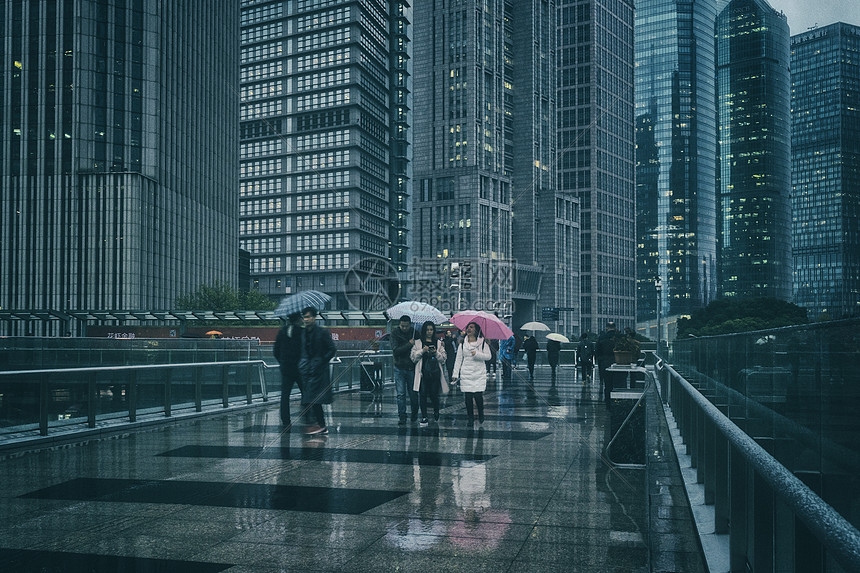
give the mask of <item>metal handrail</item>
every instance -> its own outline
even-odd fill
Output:
[[[708,418],[726,439],[767,483],[776,497],[794,512],[822,545],[846,570],[860,571],[860,532],[840,514],[824,501],[732,421],[675,370],[671,365],[660,364],[658,370],[666,370],[677,382],[695,404]]]
[[[168,368],[243,365],[251,365],[255,364],[267,368],[277,368],[277,366],[268,365],[262,360],[247,360],[243,361],[227,361],[205,362],[140,365],[127,365],[92,367],[63,368],[7,371],[0,371],[0,376],[27,375],[36,375],[84,372],[95,372],[140,370]]]

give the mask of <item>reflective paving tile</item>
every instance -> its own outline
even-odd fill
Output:
[[[162,481],[123,479],[79,478],[21,496],[25,498],[52,499],[67,499],[84,501],[97,500],[103,501],[159,503],[304,511],[310,512],[358,514],[409,493],[405,491],[387,491],[363,489],[302,486],[287,486],[256,484],[184,481],[166,480]]]
[[[170,560],[62,552],[7,549],[0,549],[0,561],[4,571],[19,573],[37,572],[42,573],[108,573],[123,572],[146,573],[167,573],[179,571],[183,573],[216,573],[231,568],[230,564]]]

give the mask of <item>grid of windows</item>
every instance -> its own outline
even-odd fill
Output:
[[[250,101],[283,95],[284,91],[284,83],[282,79],[268,82],[248,85],[243,85],[240,90],[240,101]]]
[[[351,214],[347,211],[331,213],[321,213],[297,216],[296,219],[296,230],[300,232],[304,231],[322,229],[348,228]]]
[[[339,192],[332,192],[303,195],[296,198],[296,208],[298,211],[311,210],[316,210],[349,207],[349,193],[341,191]]]
[[[329,270],[334,270],[347,269],[349,265],[349,258],[348,254],[342,253],[317,255],[299,256],[296,257],[296,270],[304,271]]]
[[[240,164],[240,177],[255,177],[272,175],[282,173],[283,160],[279,158],[277,159],[244,162]]]
[[[297,5],[297,10],[304,11],[322,8],[335,5],[341,2],[343,0],[298,0]]]
[[[283,21],[279,21],[241,30],[241,44],[246,44],[282,36],[283,34]]]
[[[261,238],[241,240],[240,243],[240,247],[252,254],[264,254],[277,253],[281,252],[283,239],[280,237],[267,237],[265,238]]]
[[[240,220],[240,235],[281,233],[282,229],[282,222],[281,218],[265,218],[267,219]]]
[[[306,31],[312,30],[345,23],[349,21],[351,16],[349,7],[343,7],[337,9],[325,11],[299,17],[296,21],[296,29]]]
[[[240,54],[240,63],[246,63],[279,57],[283,56],[284,46],[282,40],[270,43],[257,45],[241,49]]]
[[[265,199],[245,201],[240,201],[240,207],[239,212],[240,216],[256,215],[275,214],[281,213],[282,209],[282,198],[272,198],[270,199]]]
[[[240,184],[240,197],[276,194],[282,193],[283,185],[282,179],[278,178],[271,179],[261,179],[249,181],[242,181]]]
[[[240,144],[240,158],[245,159],[264,156],[282,154],[284,145],[283,140],[278,139],[266,140]]]
[[[276,273],[282,271],[282,259],[279,257],[268,257],[264,258],[251,258],[251,271],[254,273]]]
[[[284,15],[284,2],[277,2],[267,5],[250,9],[242,10],[240,22],[242,26],[248,25],[278,18]]]
[[[350,88],[341,89],[315,93],[297,97],[296,100],[296,111],[308,111],[306,110],[325,108],[335,106],[346,105],[350,103]]]
[[[350,40],[350,29],[346,27],[336,29],[308,35],[296,38],[296,49],[300,51],[305,51],[316,50],[336,45],[342,44]]]
[[[247,120],[276,115],[281,115],[283,112],[283,99],[279,99],[269,101],[251,104],[242,105],[240,112],[240,120]]]
[[[296,58],[296,71],[300,72],[345,64],[350,63],[350,50],[347,48],[340,48],[307,55],[302,55]]]
[[[340,233],[329,233],[302,235],[296,237],[296,250],[300,251],[313,250],[331,250],[348,248],[350,244],[350,237],[349,233],[344,232]]]
[[[241,68],[240,79],[243,82],[254,81],[283,75],[284,71],[284,65],[282,60],[247,66]]]
[[[338,69],[301,76],[298,76],[295,80],[296,91],[301,91],[321,89],[342,85],[349,83],[350,77],[350,68],[338,68]]]
[[[350,185],[350,171],[329,171],[331,172],[317,173],[297,176],[295,180],[296,188],[298,192],[345,187]]]
[[[296,151],[303,151],[327,147],[340,146],[345,146],[350,144],[350,130],[337,130],[328,132],[316,133],[297,137],[295,147]]]
[[[301,155],[296,157],[296,169],[302,171],[342,167],[349,165],[350,161],[350,150],[333,150],[328,152],[313,154]]]

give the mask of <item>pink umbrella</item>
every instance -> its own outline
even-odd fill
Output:
[[[475,322],[480,326],[483,338],[494,339],[504,340],[509,338],[514,335],[511,330],[501,319],[496,316],[483,311],[462,311],[453,315],[451,321],[459,330],[464,330],[469,322]]]

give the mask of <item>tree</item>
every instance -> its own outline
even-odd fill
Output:
[[[690,335],[703,336],[752,331],[806,323],[808,322],[806,309],[779,299],[767,297],[736,299],[725,298],[714,301],[704,308],[693,312],[689,319],[680,319],[678,325],[678,338]]]
[[[202,285],[195,292],[177,297],[175,306],[177,310],[197,310],[220,311],[249,310],[273,310],[276,305],[270,298],[258,291],[252,291],[244,292],[236,290],[223,281],[218,281],[212,286]]]

